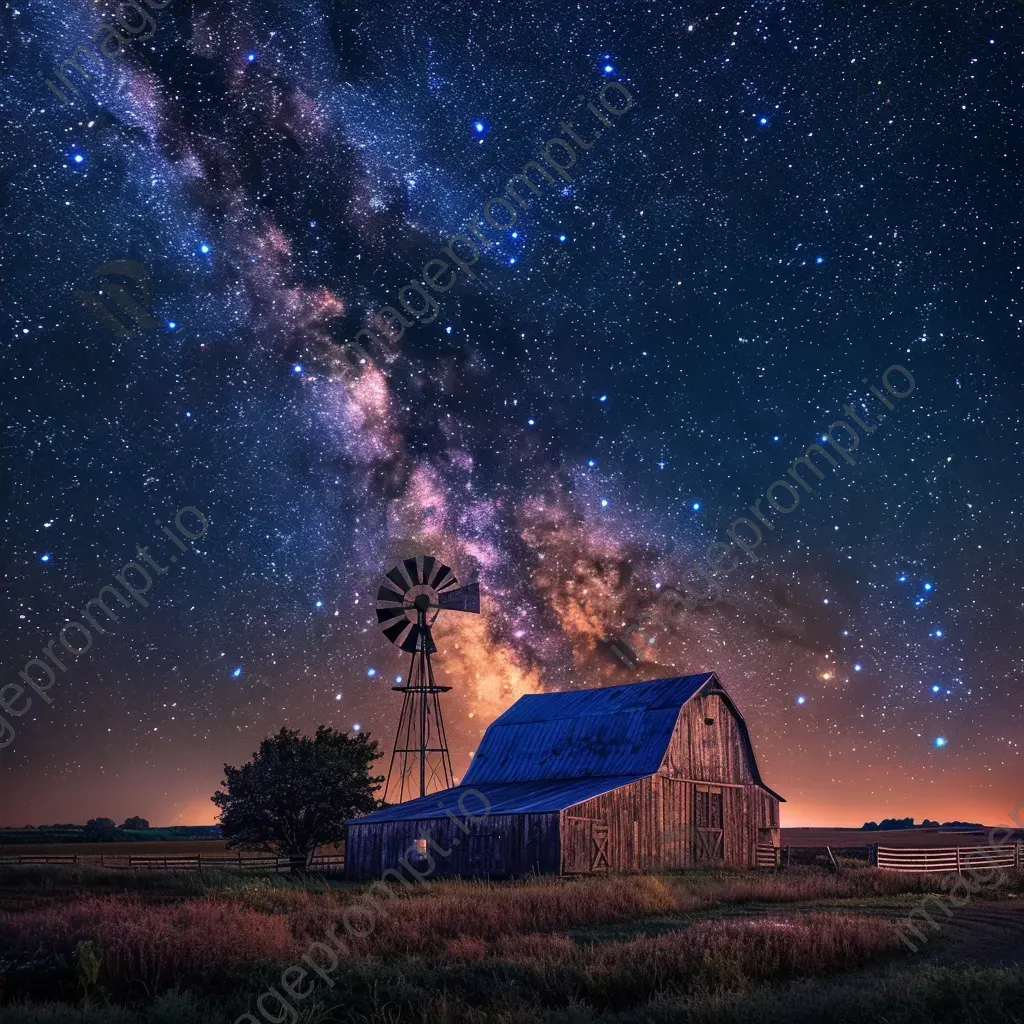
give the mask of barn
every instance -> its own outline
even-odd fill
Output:
[[[653,871],[715,865],[745,868],[772,862],[780,843],[779,796],[762,782],[745,721],[714,672],[610,687],[524,696],[488,727],[461,785],[352,819],[347,828],[346,871],[354,879],[380,878],[384,870],[402,865],[431,876],[503,877],[527,874],[583,874],[614,871]]]

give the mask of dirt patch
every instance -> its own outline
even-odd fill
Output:
[[[955,963],[968,962],[988,967],[1024,967],[1024,898],[990,903],[976,902],[955,911],[955,917],[946,923],[941,912],[933,916],[942,926],[934,952],[927,956],[929,943],[921,951],[929,963],[947,966]]]

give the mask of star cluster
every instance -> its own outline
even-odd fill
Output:
[[[238,763],[283,723],[312,732],[319,723],[371,733],[390,753],[405,659],[378,632],[373,601],[380,575],[402,557],[431,552],[482,586],[483,615],[442,617],[435,631],[455,775],[461,775],[485,725],[523,693],[716,670],[748,719],[764,778],[786,797],[784,824],[853,824],[889,816],[1002,820],[1024,796],[1021,784],[1021,593],[1020,220],[1022,7],[855,3],[680,5],[419,2],[169,3],[153,13],[156,26],[67,92],[55,72],[100,30],[99,8],[62,0],[3,7],[3,228],[0,249],[4,376],[2,476],[5,684],[183,504],[204,509],[210,532],[149,606],[126,618],[68,670],[58,695],[18,721],[18,742],[0,753],[3,825],[141,813],[158,824],[211,822],[222,763]],[[912,369],[918,387],[889,420],[730,576],[723,599],[651,634],[635,671],[610,656],[605,642],[656,601],[790,463],[892,363]],[[360,365],[345,347],[390,299],[569,121],[598,128],[585,103],[609,82],[628,87],[636,105],[507,231],[440,303],[439,316]],[[153,275],[152,328],[118,338],[76,299],[97,265],[136,260]]]

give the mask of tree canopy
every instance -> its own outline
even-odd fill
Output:
[[[321,725],[312,739],[286,727],[262,742],[250,761],[238,768],[225,764],[223,785],[210,799],[221,810],[220,826],[230,848],[264,848],[270,844],[289,857],[308,857],[318,846],[342,841],[345,821],[378,808],[374,793],[384,777],[370,775],[372,764],[380,755],[379,745],[366,734],[350,735]]]
[[[112,818],[90,818],[83,828],[83,838],[87,841],[109,841],[118,838],[118,829],[116,823]]]
[[[126,819],[122,826],[123,829],[135,831],[149,829],[150,825],[148,820],[139,816],[133,816]]]

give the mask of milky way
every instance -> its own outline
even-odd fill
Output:
[[[783,824],[853,824],[888,816],[1002,820],[1024,796],[1021,762],[1021,578],[1020,239],[1022,6],[855,2],[715,6],[511,3],[171,3],[152,11],[149,30],[123,5],[124,47],[110,41],[116,6],[36,0],[4,7],[2,304],[4,312],[2,685],[7,684],[183,505],[204,510],[210,529],[140,607],[94,644],[15,725],[18,739],[0,753],[4,825],[141,814],[158,824],[211,822],[223,762],[238,763],[280,725],[368,730],[390,752],[399,705],[389,686],[408,666],[378,631],[373,603],[380,575],[401,558],[430,552],[482,587],[483,614],[441,617],[435,630],[455,776],[462,774],[484,727],[522,693],[715,670],[748,718],[764,779],[787,798]],[[830,472],[723,585],[723,595],[644,635],[638,667],[624,668],[607,645],[688,571],[849,405],[880,409],[869,389],[893,363],[912,371],[917,388],[839,471]],[[379,313],[555,135],[605,133],[503,233],[437,302],[437,315],[358,362],[349,345],[361,329],[386,329]],[[152,273],[154,326],[120,338],[79,301],[94,266],[131,259]],[[610,82],[627,89],[635,104],[607,128],[587,108]],[[88,81],[62,63],[77,54]]]

